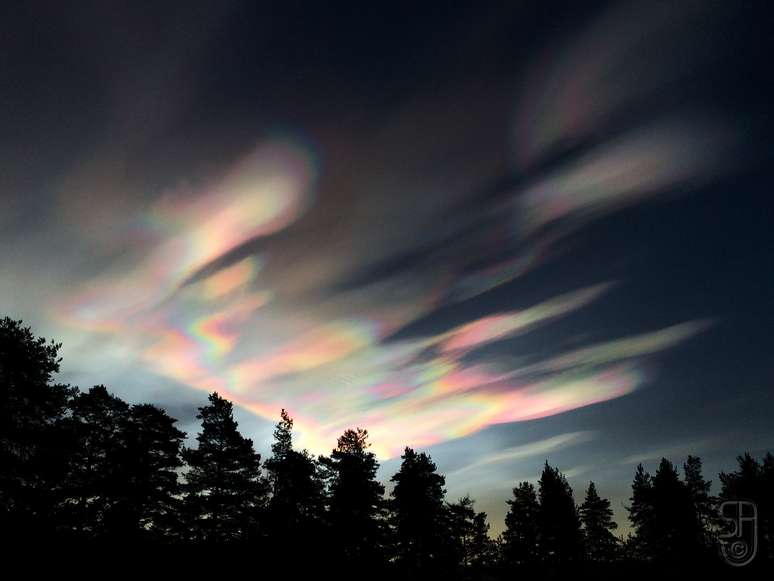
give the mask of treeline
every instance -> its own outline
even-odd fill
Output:
[[[738,458],[738,470],[720,474],[720,498],[713,498],[699,458],[688,456],[681,477],[673,464],[664,458],[653,476],[637,466],[628,511],[634,533],[624,539],[618,536],[610,504],[591,481],[579,506],[564,475],[546,462],[538,484],[518,482],[509,501],[504,531],[497,540],[490,537],[486,514],[478,511],[468,496],[452,503],[445,499],[445,480],[428,455],[406,447],[389,496],[376,477],[379,464],[370,449],[366,429],[346,429],[329,455],[316,457],[293,446],[293,419],[283,410],[275,431],[269,459],[262,460],[249,439],[240,434],[231,403],[214,392],[197,414],[202,427],[192,448],[184,447],[185,435],[165,411],[149,404],[129,405],[100,385],[84,391],[52,381],[59,368],[59,345],[37,337],[19,321],[0,319],[0,518],[3,538],[39,543],[242,545],[280,555],[300,554],[305,558],[326,559],[365,571],[391,571],[407,575],[473,579],[510,578],[514,572],[546,572],[569,566],[614,570],[623,563],[715,562],[717,537],[723,526],[717,511],[718,499],[749,499],[758,505],[759,560],[772,557],[772,497],[774,489],[774,457],[769,452],[761,462],[746,454]]]

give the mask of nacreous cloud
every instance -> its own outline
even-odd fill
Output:
[[[631,40],[650,36],[672,18],[656,10],[641,19],[614,15],[536,63],[519,96],[503,81],[479,95],[461,89],[399,107],[384,128],[362,136],[341,127],[314,145],[289,138],[262,143],[203,187],[162,194],[108,226],[116,247],[100,272],[83,277],[53,311],[69,340],[75,335],[91,338],[88,358],[109,361],[111,353],[133,359],[169,386],[180,384],[203,391],[214,390],[272,421],[283,406],[295,417],[303,444],[316,452],[327,452],[343,429],[357,425],[368,427],[380,457],[393,457],[405,445],[426,446],[473,434],[491,425],[546,417],[629,394],[645,381],[645,360],[692,337],[708,326],[705,321],[680,321],[627,336],[610,337],[538,357],[531,353],[501,354],[513,341],[550,325],[562,325],[573,313],[592,308],[617,291],[614,283],[598,279],[547,291],[539,298],[499,308],[488,306],[482,295],[551,263],[547,259],[569,245],[569,235],[600,217],[664,194],[677,194],[732,170],[739,162],[735,136],[724,121],[663,106],[647,117],[626,118],[638,100],[663,91],[687,72],[663,62],[650,63],[650,50]],[[445,328],[421,332],[422,323],[442,309],[459,309]],[[633,79],[620,57],[625,54],[649,73]],[[513,152],[500,152],[508,128],[515,119]],[[691,39],[674,33],[670,38],[682,51]],[[480,119],[489,119],[491,131],[481,131]]]

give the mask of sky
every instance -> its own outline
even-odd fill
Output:
[[[611,501],[623,531],[632,476],[639,461],[652,471],[663,455],[681,465],[688,453],[701,456],[712,480],[744,450],[759,454],[774,447],[774,365],[771,359],[774,295],[771,113],[774,88],[768,69],[772,15],[763,2],[406,3],[84,2],[78,4],[35,2],[0,7],[0,309],[63,344],[61,380],[85,388],[102,383],[128,401],[156,403],[176,417],[192,439],[197,430],[196,410],[213,390],[235,402],[240,427],[265,455],[281,408],[295,417],[299,447],[326,454],[346,427],[366,427],[386,482],[406,445],[429,452],[446,478],[449,500],[470,494],[489,515],[493,533],[500,531],[510,491],[520,480],[536,481],[546,459],[566,473],[579,501],[590,478]]]

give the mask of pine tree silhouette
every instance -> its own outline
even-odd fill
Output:
[[[653,478],[639,464],[633,481],[629,516],[635,532],[621,548],[611,532],[616,528],[608,499],[601,498],[591,481],[579,509],[565,476],[546,462],[537,489],[525,481],[514,488],[499,546],[489,538],[485,512],[475,512],[473,500],[467,496],[454,503],[445,503],[445,480],[427,454],[405,448],[389,502],[376,476],[379,465],[370,449],[366,429],[345,430],[330,455],[316,460],[306,451],[293,450],[293,421],[284,409],[275,430],[271,457],[265,464],[269,477],[262,478],[260,458],[249,439],[240,434],[231,403],[214,392],[197,416],[202,422],[197,448],[181,450],[184,434],[164,411],[150,404],[129,405],[100,385],[84,392],[52,382],[59,367],[59,345],[36,337],[18,321],[0,319],[0,532],[19,542],[96,542],[123,545],[151,542],[250,543],[251,549],[271,547],[278,558],[296,557],[300,546],[307,561],[316,565],[334,563],[339,573],[354,571],[372,577],[387,573],[411,578],[490,579],[501,573],[556,574],[562,565],[578,563],[585,554],[589,572],[621,575],[621,557],[633,563],[629,573],[661,574],[684,562],[692,567],[712,562],[713,532],[719,522],[710,482],[703,479],[701,459],[688,455],[682,481],[672,462],[662,459]],[[738,457],[738,470],[720,474],[721,499],[745,499],[757,503],[760,558],[772,557],[772,511],[774,507],[774,456],[768,452],[760,462],[747,453]],[[185,475],[182,487],[177,476],[181,470]]]
[[[486,521],[486,513],[475,511],[474,501],[467,495],[454,503],[447,504],[447,533],[451,546],[451,558],[456,565],[459,576],[478,576],[484,573],[492,564],[494,549],[493,543],[488,536],[489,526]]]
[[[540,503],[539,520],[539,539],[542,558],[549,563],[564,563],[581,560],[583,552],[583,538],[578,511],[573,498],[572,490],[563,474],[557,468],[551,467],[546,461],[539,483],[539,490],[538,494]]]
[[[384,566],[387,558],[385,544],[387,540],[385,516],[384,486],[375,479],[379,464],[374,453],[369,451],[368,431],[360,428],[346,430],[338,439],[336,447],[328,457],[321,457],[320,462],[324,469],[328,488],[328,521],[331,529],[330,533],[336,542],[333,550],[352,567],[365,566]]]
[[[580,506],[579,511],[584,533],[584,544],[587,558],[592,561],[601,562],[609,562],[614,560],[618,553],[618,542],[611,531],[616,529],[617,525],[613,520],[613,513],[609,500],[598,496],[595,484],[591,481],[586,491],[584,503]]]
[[[484,512],[477,512],[473,519],[473,526],[466,553],[467,562],[471,573],[471,577],[475,579],[484,577],[497,565],[498,549],[496,542],[489,535],[490,526],[487,520],[487,514]]]
[[[72,441],[72,452],[69,457],[66,492],[67,498],[61,510],[68,530],[80,539],[110,541],[131,537],[136,528],[133,524],[133,507],[129,498],[125,480],[127,476],[126,429],[129,421],[130,405],[107,391],[105,386],[99,385],[79,394],[73,399],[67,424]]]
[[[184,433],[175,428],[176,421],[163,411],[149,404],[131,406],[108,392],[104,386],[97,386],[79,395],[71,403],[71,415],[67,421],[71,442],[65,490],[66,497],[59,507],[66,530],[80,538],[113,542],[169,541],[177,526],[180,489],[176,470],[182,466],[181,449]]]
[[[123,476],[122,482],[123,494],[127,503],[128,514],[131,519],[131,536],[139,541],[170,542],[180,531],[179,517],[181,510],[180,494],[182,489],[177,472],[182,466],[182,444],[186,434],[175,427],[177,421],[164,411],[150,404],[141,404],[131,406],[124,437],[125,445],[118,458]]]
[[[445,477],[437,473],[437,467],[426,453],[416,453],[413,449],[406,447],[403,453],[400,469],[390,480],[395,483],[391,495],[391,516],[396,535],[396,548],[398,564],[407,575],[419,575],[432,569],[437,572],[449,570],[451,562],[448,553],[448,544],[445,534],[445,515],[444,494]]]
[[[632,503],[629,509],[631,521],[635,529],[635,545],[639,558],[664,562],[681,562],[685,563],[696,561],[704,547],[704,534],[701,527],[701,520],[696,511],[696,491],[704,486],[695,471],[697,467],[695,460],[690,463],[694,472],[689,478],[691,485],[681,480],[674,465],[663,457],[653,478],[639,464],[633,484]],[[698,488],[692,492],[691,486]]]
[[[671,462],[662,458],[653,480],[656,528],[659,541],[658,545],[657,554],[661,559],[684,562],[695,559],[697,553],[700,549],[701,534],[698,528],[698,520],[693,508],[693,504],[688,486],[680,480],[677,470]]]
[[[638,464],[632,486],[632,495],[630,499],[630,505],[627,509],[634,531],[629,545],[631,556],[638,559],[650,559],[656,550],[654,546],[657,542],[654,518],[654,510],[653,485],[651,476],[644,468],[642,464]]]
[[[37,543],[54,534],[58,501],[65,470],[66,440],[63,436],[61,423],[66,413],[68,400],[75,391],[68,386],[53,383],[54,374],[59,371],[59,344],[34,336],[29,327],[24,327],[22,322],[5,317],[0,320],[0,536],[22,543],[34,538]]]
[[[755,503],[758,515],[758,540],[760,548],[759,554],[769,559],[774,559],[774,456],[770,452],[765,455],[762,463],[746,453],[737,457],[738,470],[729,473],[721,472],[719,476],[722,486],[720,498],[724,500],[747,500]]]
[[[268,507],[268,532],[273,537],[272,545],[275,549],[290,554],[294,543],[300,543],[307,547],[314,547],[322,551],[322,545],[326,539],[323,530],[325,519],[325,505],[324,484],[321,472],[314,458],[305,449],[301,452],[294,450],[292,433],[293,421],[284,408],[281,412],[281,418],[274,431],[274,442],[271,447],[273,455],[265,463],[271,495]]]
[[[689,455],[683,465],[684,473],[684,480],[688,490],[693,512],[697,520],[695,527],[698,535],[697,543],[705,550],[714,550],[714,544],[716,540],[712,532],[717,526],[718,515],[716,509],[717,499],[711,496],[711,481],[706,481],[703,476],[701,459],[696,456]]]
[[[505,530],[502,537],[503,544],[502,551],[502,559],[506,569],[512,569],[516,567],[530,567],[535,565],[540,559],[539,530],[539,519],[540,507],[535,488],[531,483],[521,482],[513,490],[513,498],[507,501],[509,509],[505,519]]]
[[[233,404],[213,392],[209,397],[209,404],[200,408],[197,416],[202,422],[201,432],[197,436],[198,448],[184,450],[183,456],[189,468],[185,476],[186,504],[190,528],[189,535],[192,540],[213,543],[245,542],[258,533],[259,517],[266,500],[266,486],[261,474],[260,457],[254,450],[252,441],[239,433],[237,423],[233,417]]]

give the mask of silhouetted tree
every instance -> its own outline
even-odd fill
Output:
[[[379,464],[373,452],[369,452],[368,431],[360,428],[347,430],[338,438],[337,445],[329,457],[320,458],[328,484],[328,519],[335,544],[335,553],[344,559],[350,566],[357,567],[364,564],[383,566],[386,561],[385,546],[385,517],[384,486],[375,479]]]
[[[761,515],[761,521],[762,541],[764,549],[764,554],[770,559],[774,559],[774,455],[768,451],[763,460],[761,475],[763,495],[759,499],[759,508]]]
[[[759,554],[769,558],[774,558],[774,456],[769,451],[764,458],[762,464],[747,453],[737,457],[738,469],[731,473],[721,472],[719,477],[722,485],[720,498],[724,500],[747,500],[756,503],[758,518],[758,530]]]
[[[445,478],[437,472],[436,466],[426,453],[417,453],[407,446],[404,452],[400,469],[391,479],[395,484],[391,494],[391,515],[396,537],[396,549],[398,563],[407,574],[413,575],[431,570],[444,573],[452,563],[448,553],[448,544],[444,534],[446,512],[444,502],[445,488]]]
[[[68,458],[69,469],[65,483],[67,498],[61,503],[61,510],[69,531],[87,539],[136,542],[154,540],[169,540],[177,522],[179,486],[176,469],[182,465],[180,453],[184,433],[175,428],[176,421],[163,411],[149,404],[130,406],[101,386],[79,395],[72,402],[72,413],[68,421],[72,451]]]
[[[683,465],[684,473],[684,479],[692,505],[692,509],[697,521],[695,527],[699,537],[696,541],[706,549],[712,546],[715,540],[712,535],[717,519],[715,507],[717,500],[710,495],[711,481],[706,481],[703,476],[701,459],[696,456],[689,455]]]
[[[546,461],[539,483],[539,500],[540,504],[539,519],[539,543],[542,558],[550,563],[564,563],[581,559],[583,554],[583,537],[577,508],[574,501],[572,489],[563,474],[557,468],[551,467]]]
[[[5,317],[0,320],[0,533],[6,538],[22,541],[33,535],[38,542],[53,531],[55,510],[65,467],[66,452],[61,432],[61,422],[66,412],[66,405],[75,390],[52,382],[54,374],[58,372],[60,360],[58,353],[61,345],[34,336],[30,329],[19,322]]]
[[[72,451],[69,457],[65,491],[66,497],[61,508],[68,531],[85,540],[105,540],[111,537],[126,537],[131,526],[131,516],[125,480],[127,471],[121,460],[126,460],[126,430],[129,419],[130,405],[108,392],[104,386],[100,385],[77,395],[71,403],[71,414],[67,421],[68,432],[71,439]]]
[[[175,427],[176,420],[150,404],[129,405],[100,385],[84,392],[52,382],[59,367],[59,345],[36,337],[18,321],[0,319],[0,534],[21,542],[55,540],[126,542],[185,540],[220,543],[271,538],[272,547],[294,556],[300,546],[309,561],[316,564],[330,546],[329,556],[374,577],[396,563],[399,573],[411,577],[489,578],[498,547],[489,537],[485,513],[475,511],[473,501],[467,496],[454,503],[444,503],[444,479],[429,456],[406,447],[388,504],[383,499],[384,488],[376,479],[378,463],[369,446],[366,429],[345,430],[330,456],[316,460],[306,451],[293,450],[293,421],[284,410],[275,431],[271,457],[266,463],[269,479],[262,479],[260,459],[250,440],[240,435],[230,402],[213,393],[197,417],[203,422],[196,449],[181,450],[184,433]],[[672,463],[663,458],[653,478],[639,464],[633,482],[629,513],[634,533],[619,546],[611,531],[616,528],[608,500],[600,497],[592,481],[579,509],[565,476],[546,462],[537,491],[526,481],[514,488],[499,548],[505,570],[546,567],[578,561],[584,555],[607,568],[618,553],[632,559],[697,563],[711,545],[717,515],[710,482],[704,480],[700,458],[688,456],[682,481]],[[770,452],[760,462],[747,454],[738,457],[738,470],[720,474],[722,499],[747,499],[757,503],[760,554],[773,557],[774,457]],[[184,487],[177,482],[183,459],[188,465]],[[387,528],[394,546],[387,550]]]
[[[254,451],[252,440],[244,437],[238,432],[238,425],[233,416],[233,404],[214,393],[209,396],[209,405],[200,408],[197,416],[202,422],[202,428],[197,437],[198,448],[184,450],[183,455],[189,468],[186,474],[186,504],[188,512],[192,519],[190,526],[193,540],[215,543],[223,543],[245,541],[256,533],[260,511],[265,504],[266,486],[261,476],[260,455]]]
[[[657,555],[661,558],[671,560],[688,561],[695,558],[701,547],[701,536],[690,492],[688,486],[680,479],[676,469],[670,461],[662,458],[653,480],[656,531],[658,543]]]
[[[654,519],[654,498],[652,478],[642,465],[638,464],[632,486],[632,494],[630,501],[631,505],[627,508],[634,532],[627,544],[629,556],[639,559],[651,559],[656,548],[652,546],[657,542]]]
[[[681,480],[673,464],[663,457],[653,479],[639,465],[635,476],[630,517],[635,528],[637,545],[640,557],[660,561],[677,561],[688,562],[696,559],[702,548],[702,534],[699,520],[694,507],[694,500],[688,485]],[[694,485],[699,484],[694,480]]]
[[[448,538],[451,545],[451,556],[458,568],[459,576],[469,578],[477,578],[493,565],[494,551],[494,544],[488,535],[489,526],[486,520],[486,513],[475,511],[474,502],[469,496],[465,496],[455,503],[448,503],[447,508],[447,518]]]
[[[472,572],[471,577],[476,578],[484,578],[485,572],[493,568],[497,564],[498,550],[497,544],[489,535],[490,525],[488,524],[486,512],[477,512],[473,519],[473,524],[472,533],[468,542],[468,548],[466,552],[467,557],[467,561]]]
[[[619,554],[620,560],[627,563],[638,562],[642,561],[644,557],[640,549],[639,540],[632,531],[628,535],[620,537]]]
[[[505,530],[502,536],[502,557],[504,566],[508,569],[521,566],[533,566],[540,560],[539,533],[539,519],[540,507],[535,488],[531,483],[523,482],[513,489],[513,498],[507,501],[509,508],[505,518]]]
[[[586,491],[584,503],[579,508],[580,517],[583,525],[585,553],[587,558],[592,561],[603,562],[609,562],[616,558],[619,543],[611,531],[616,529],[617,525],[613,520],[613,513],[609,500],[598,495],[594,482],[590,482]]]
[[[305,450],[300,452],[293,449],[293,440],[292,436],[293,420],[283,408],[281,418],[274,431],[274,442],[271,447],[272,455],[265,464],[268,474],[271,496],[268,508],[268,527],[276,549],[291,551],[293,544],[300,543],[306,547],[318,547],[325,540],[322,535],[325,513],[324,483],[321,472],[314,458]],[[317,545],[312,542],[316,537]]]
[[[124,435],[125,444],[118,457],[122,480],[121,485],[126,506],[128,530],[131,537],[139,540],[168,541],[181,532],[179,520],[181,511],[180,500],[181,487],[177,471],[182,465],[182,443],[186,434],[175,427],[177,420],[167,415],[165,411],[149,404],[139,404],[131,407]]]

